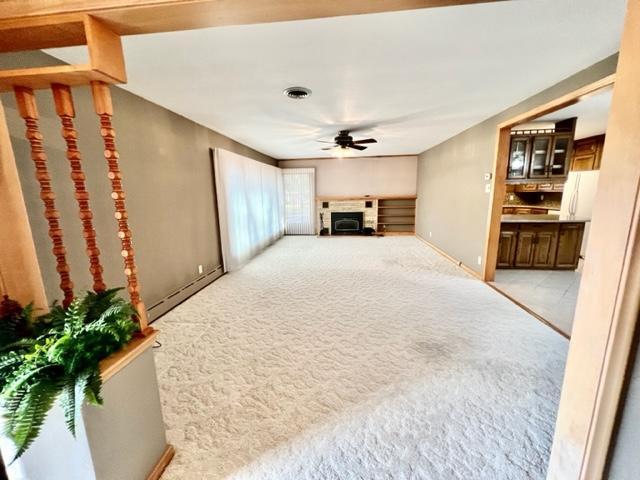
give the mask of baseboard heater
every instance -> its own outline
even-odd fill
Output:
[[[223,275],[223,267],[220,265],[183,286],[173,291],[147,308],[149,320],[152,322],[185,300]]]

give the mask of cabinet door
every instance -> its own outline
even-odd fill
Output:
[[[529,143],[530,141],[528,137],[515,137],[511,139],[511,145],[510,152],[507,175],[508,179],[526,178],[527,168],[527,161],[529,150]]]
[[[500,234],[497,263],[497,268],[505,268],[512,267],[516,250],[517,236],[517,228],[511,227],[502,227]]]
[[[536,235],[535,231],[532,231],[523,225],[518,232],[516,250],[513,263],[515,267],[531,267],[533,263],[534,244]]]
[[[552,145],[552,136],[537,136],[533,138],[530,157],[529,172],[529,178],[546,178],[548,175],[548,165],[551,147]]]
[[[553,224],[541,226],[538,230],[534,243],[534,249],[532,266],[538,268],[553,268],[555,263],[558,237],[558,226]]]
[[[571,269],[577,268],[579,260],[584,228],[584,224],[578,223],[565,223],[560,226],[558,245],[555,266],[556,268]]]
[[[568,162],[570,158],[570,154],[572,139],[571,135],[556,135],[553,140],[553,146],[550,157],[549,164],[549,168],[548,172],[550,177],[563,177],[567,176],[568,166]]]

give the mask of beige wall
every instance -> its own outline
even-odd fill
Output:
[[[396,157],[364,157],[286,160],[281,160],[277,163],[281,168],[304,167],[316,167],[316,192],[317,196],[406,195],[414,195],[416,191],[417,156],[398,156]]]
[[[232,140],[141,98],[118,88],[112,88],[114,107],[114,123],[129,216],[144,302],[149,306],[198,277],[197,265],[202,265],[206,273],[221,264],[217,242],[217,223],[209,148],[219,147],[274,165],[274,160]],[[74,88],[76,112],[76,126],[95,218],[95,225],[107,286],[124,286],[125,282],[115,220],[97,118],[94,113],[89,87]],[[37,98],[54,189],[58,193],[57,206],[60,211],[72,276],[77,292],[89,289],[92,284],[67,161],[58,117],[54,113],[52,94],[48,91],[37,91]],[[13,94],[2,94],[3,101],[37,252],[49,301],[61,298],[55,266],[29,150],[28,142],[24,138],[24,125],[16,110]],[[0,55],[0,68],[35,65],[54,61],[42,52]]]
[[[481,272],[482,267],[477,258],[483,257],[490,198],[484,187],[490,181],[485,181],[484,174],[492,171],[497,140],[497,125],[501,122],[610,74],[615,72],[618,55],[614,55],[582,71],[420,154],[418,160],[417,194],[418,198],[416,233],[475,271]]]

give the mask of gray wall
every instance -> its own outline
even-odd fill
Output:
[[[483,256],[490,201],[490,196],[485,190],[484,174],[492,171],[497,139],[497,124],[615,72],[618,55],[614,55],[580,72],[424,152],[418,157],[418,203],[416,225],[416,233],[475,271],[480,272],[482,268],[478,263],[478,256]]]
[[[198,277],[197,265],[203,265],[205,273],[221,264],[217,242],[217,223],[209,148],[219,147],[271,164],[276,163],[273,159],[139,97],[118,88],[112,88],[114,108],[114,123],[131,229],[143,299],[148,307]],[[97,234],[106,283],[110,286],[125,286],[117,231],[97,117],[94,112],[89,87],[74,88],[77,128]],[[77,292],[90,289],[92,284],[82,233],[65,154],[65,147],[50,91],[36,92],[41,119],[41,125],[61,218],[72,276]],[[61,298],[55,266],[29,150],[28,142],[24,138],[24,124],[18,114],[13,94],[2,94],[3,101],[41,268],[49,301]],[[60,63],[54,59],[40,52],[0,55],[0,69]]]

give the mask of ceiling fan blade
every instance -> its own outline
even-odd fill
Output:
[[[356,144],[364,144],[377,143],[377,140],[372,138],[368,138],[368,139],[357,140],[352,143]]]
[[[316,140],[314,141],[321,143],[333,144],[336,142],[332,141]]]
[[[325,147],[320,150],[332,150],[336,147]]]
[[[365,146],[358,145],[354,144],[350,144],[349,147],[350,148],[351,148],[362,151],[363,150],[367,149],[367,147]]]

